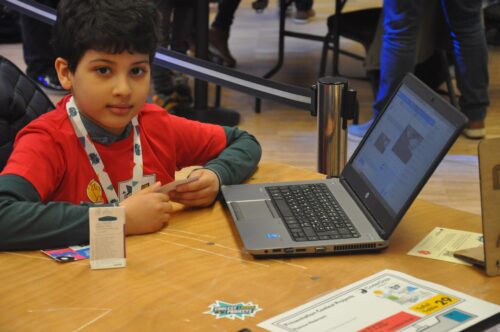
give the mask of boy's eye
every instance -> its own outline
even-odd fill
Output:
[[[101,68],[97,68],[96,71],[100,74],[105,75],[110,73],[110,69],[107,67],[99,67]]]
[[[140,76],[147,72],[146,71],[145,69],[138,67],[136,67],[131,69],[131,74],[134,76]]]

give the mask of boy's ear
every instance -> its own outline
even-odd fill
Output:
[[[67,90],[70,90],[72,86],[72,77],[71,72],[69,68],[68,63],[64,58],[58,57],[55,61],[55,67],[58,77],[60,83],[63,88]]]

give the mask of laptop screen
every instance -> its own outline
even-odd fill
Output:
[[[463,117],[450,105],[413,77],[407,76],[382,113],[375,124],[351,159],[343,174],[349,184],[385,231],[391,233],[400,219],[457,136],[464,123]]]

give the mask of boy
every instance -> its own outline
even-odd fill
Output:
[[[170,200],[190,206],[208,206],[216,199],[220,185],[241,182],[253,172],[260,158],[261,149],[254,137],[241,130],[196,122],[172,116],[157,106],[145,103],[149,91],[151,62],[158,42],[158,15],[153,4],[145,0],[62,0],[59,5],[57,22],[54,31],[54,44],[57,57],[55,65],[62,86],[72,92],[58,103],[56,109],[33,121],[17,135],[13,153],[0,176],[0,250],[25,250],[58,247],[88,242],[88,208],[97,204],[118,204],[126,209],[126,235],[155,232],[164,227],[170,216],[171,208]],[[168,195],[158,192],[159,185],[173,181],[175,170],[189,165],[205,165],[189,174],[200,178],[193,182],[179,187]]]

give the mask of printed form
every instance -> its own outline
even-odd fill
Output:
[[[395,271],[385,270],[376,274],[263,322],[257,325],[270,331],[298,331],[302,332],[339,331],[385,332],[392,331],[423,331],[430,332],[453,331],[460,331],[500,312],[500,306],[467,295],[454,290]]]

